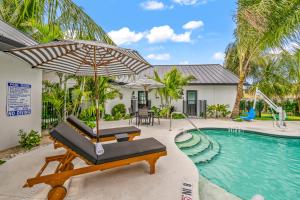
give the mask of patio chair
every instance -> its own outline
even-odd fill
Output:
[[[143,109],[139,109],[138,112],[137,116],[138,124],[139,125],[144,122],[148,126],[150,122],[150,115],[147,108],[141,108]]]
[[[66,153],[59,155],[47,157],[45,159],[45,163],[35,177],[27,179],[24,187],[30,187],[42,183],[50,185],[52,188],[48,194],[48,199],[53,200],[63,200],[67,193],[67,189],[63,185],[71,177],[83,174],[100,171],[117,167],[128,165],[136,162],[147,161],[150,166],[150,174],[154,174],[156,161],[162,156],[166,156],[167,154],[166,147],[154,138],[149,138],[123,142],[119,143],[111,143],[102,145],[104,152],[102,155],[96,154],[95,147],[96,145],[90,140],[82,135],[78,134],[75,130],[65,123],[63,122],[53,129],[50,133],[51,138],[59,142],[61,146],[66,149]],[[55,164],[51,162],[59,162],[54,172],[50,172],[47,169],[47,174],[43,174],[49,163]],[[86,165],[75,168],[72,161],[77,158],[82,159],[86,164]]]
[[[87,136],[93,140],[96,141],[98,136],[103,143],[105,141],[117,140],[116,135],[121,134],[128,134],[129,140],[129,141],[133,140],[135,136],[139,136],[141,132],[141,130],[134,126],[121,127],[115,128],[102,129],[98,130],[101,131],[97,137],[97,134],[92,129],[79,119],[73,115],[71,115],[66,119],[68,123],[74,127],[78,132]]]

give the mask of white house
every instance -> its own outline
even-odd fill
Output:
[[[17,145],[19,140],[18,133],[19,130],[29,131],[32,129],[41,132],[41,108],[42,104],[41,100],[42,88],[42,71],[34,69],[26,62],[4,52],[5,51],[13,48],[29,46],[37,44],[36,42],[25,34],[19,31],[0,20],[0,93],[1,91],[0,100],[0,150],[2,150]]]
[[[149,76],[153,76],[154,69],[158,72],[159,76],[163,78],[163,75],[174,67],[176,67],[184,76],[192,75],[196,78],[189,85],[184,88],[182,99],[180,99],[174,103],[176,111],[185,113],[191,116],[199,116],[202,111],[203,106],[202,103],[206,100],[207,105],[218,104],[228,104],[231,110],[233,108],[236,96],[238,80],[239,78],[219,64],[210,64],[204,65],[198,64],[200,65],[157,65],[152,69],[147,70],[141,73],[138,77]],[[133,109],[144,104],[145,104],[145,95],[143,90],[129,89],[121,86],[121,83],[119,87],[123,95],[122,99],[109,100],[105,106],[106,112],[109,113],[114,105],[121,103],[125,104],[126,107],[133,107]],[[161,103],[159,96],[158,97],[153,89],[149,94],[150,105],[159,107]],[[120,83],[121,82],[125,83],[130,81],[129,77],[116,80]],[[138,103],[133,103],[136,99]]]

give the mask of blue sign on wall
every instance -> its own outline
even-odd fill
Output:
[[[25,84],[9,82],[7,84],[7,116],[12,116],[27,115],[31,114],[31,85],[29,84]]]

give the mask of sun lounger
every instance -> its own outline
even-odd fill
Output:
[[[97,134],[88,126],[83,122],[76,117],[72,115],[67,118],[67,122],[70,124],[75,128],[81,133],[85,135],[94,140],[97,140],[97,137],[99,137],[100,141],[106,141],[117,140],[116,135],[121,134],[128,134],[129,140],[129,141],[133,140],[135,136],[139,136],[141,132],[141,130],[134,126],[120,127],[116,128],[100,129],[99,135],[97,136]]]
[[[138,140],[115,143],[103,144],[104,154],[98,156],[95,151],[95,144],[90,140],[82,135],[77,133],[75,130],[65,123],[62,123],[50,132],[50,136],[63,147],[67,150],[65,154],[48,157],[46,157],[44,165],[35,177],[28,179],[24,187],[31,187],[37,184],[44,183],[49,185],[53,188],[48,192],[48,199],[54,200],[61,200],[66,196],[67,190],[63,185],[69,178],[78,175],[127,165],[133,163],[143,161],[147,161],[150,166],[150,174],[154,174],[156,161],[162,156],[167,155],[166,147],[154,138],[138,139]],[[52,174],[48,172],[45,176],[43,173],[49,163],[54,161],[58,162],[56,169]],[[75,158],[79,158],[85,161],[87,165],[75,169],[72,162]]]

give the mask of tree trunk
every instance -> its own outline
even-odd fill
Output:
[[[234,118],[239,116],[239,114],[240,102],[243,96],[243,87],[245,79],[245,76],[243,75],[241,75],[240,78],[238,85],[237,90],[236,98],[233,110],[231,116],[231,118]]]

